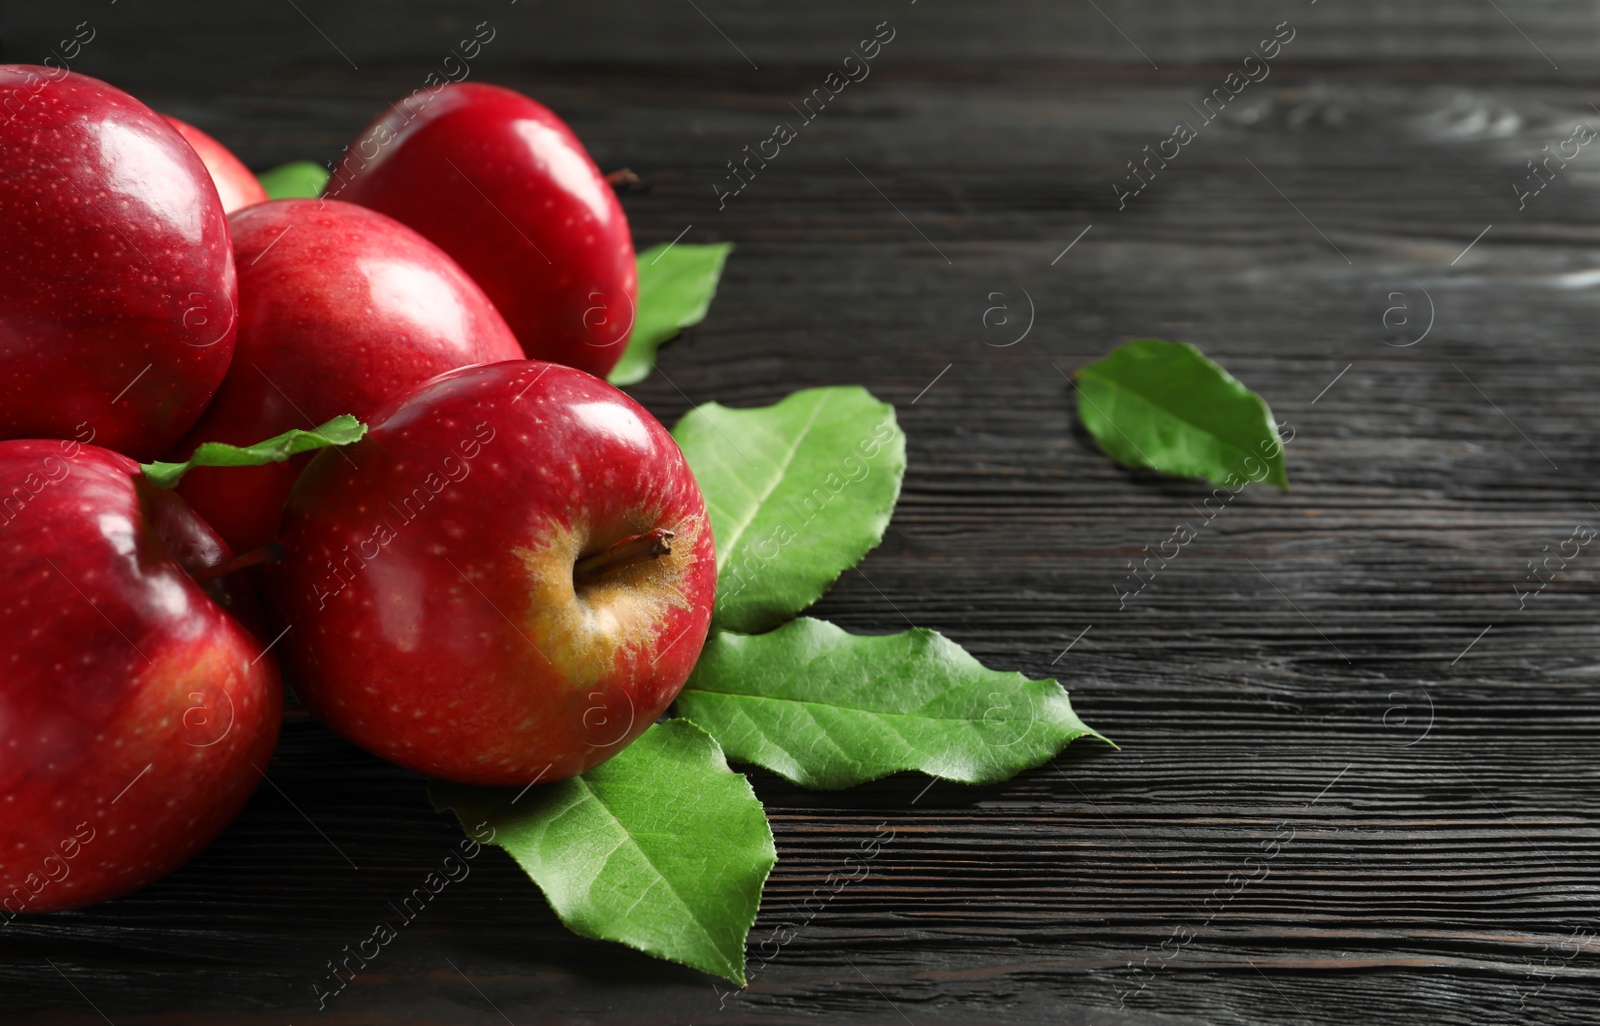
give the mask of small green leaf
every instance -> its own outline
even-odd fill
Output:
[[[271,199],[302,198],[316,198],[320,196],[330,176],[329,170],[321,165],[307,161],[294,161],[259,174],[258,179]]]
[[[726,629],[753,632],[770,628],[813,604],[846,571],[880,542],[898,496],[905,467],[905,437],[895,422],[894,409],[858,386],[811,389],[794,393],[774,406],[736,410],[709,402],[684,415],[673,431],[705,495],[716,545],[719,575],[715,622]]]
[[[312,430],[294,429],[246,448],[218,442],[206,442],[198,446],[188,461],[180,463],[154,462],[141,465],[144,474],[152,483],[165,488],[175,487],[187,471],[196,467],[231,467],[256,466],[285,461],[300,453],[353,443],[364,437],[367,427],[348,413],[335,418]]]
[[[744,942],[757,913],[762,887],[777,855],[763,808],[743,775],[731,772],[717,743],[693,723],[677,720],[656,724],[614,757],[584,775],[533,788],[486,788],[434,782],[429,795],[436,810],[453,810],[463,825],[486,823],[495,830],[493,842],[507,850],[540,888],[563,923],[582,936],[616,942],[744,984]]]
[[[908,769],[963,783],[995,783],[1049,760],[1074,739],[1086,735],[1106,740],[1078,719],[1063,688],[1053,680],[1029,680],[1018,673],[987,670],[962,648],[932,630],[918,629],[887,636],[854,636],[827,622],[804,617],[763,635],[713,633],[676,705],[679,712],[710,732],[732,758],[762,766],[803,786],[835,790]]]
[[[1078,412],[1083,425],[1107,454],[1121,465],[1149,467],[1173,475],[1202,477],[1217,485],[1240,488],[1244,482],[1271,482],[1286,491],[1289,487],[1281,442],[1268,404],[1190,344],[1147,339],[1124,344],[1102,359],[1079,369],[1075,375],[1079,396]]]
[[[700,245],[678,243],[658,245],[638,255],[638,302],[633,329],[624,353],[608,377],[609,382],[618,386],[634,384],[648,376],[660,344],[705,319],[727,257],[733,247],[731,243]]]

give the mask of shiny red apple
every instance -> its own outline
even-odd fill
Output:
[[[225,213],[231,213],[246,206],[265,201],[269,198],[260,182],[234,154],[214,138],[197,128],[167,114],[166,118],[200,156],[217,190]]]
[[[310,428],[346,412],[364,419],[386,400],[442,372],[466,365],[515,359],[522,355],[514,337],[488,298],[447,255],[411,229],[373,211],[338,201],[278,200],[252,206],[229,218],[239,276],[240,320],[233,365],[212,405],[176,449],[183,459],[203,440],[249,445],[293,428]],[[309,455],[296,461],[252,468],[196,469],[184,477],[178,492],[240,553],[271,541],[281,507]]]
[[[236,311],[235,273],[225,216],[201,158],[167,121],[132,97],[100,81],[54,68],[6,64],[0,67],[0,239],[0,438],[93,438],[95,443],[142,458],[153,457],[179,438],[200,415],[227,371],[233,348]]]
[[[274,658],[194,580],[229,557],[227,547],[173,494],[149,485],[131,460],[102,448],[69,441],[0,441],[0,781],[0,924],[17,915],[77,907],[116,897],[153,881],[185,862],[225,826],[254,790],[277,736],[282,700]]]
[[[481,285],[514,330],[527,357],[564,363],[603,376],[618,362],[632,328],[637,302],[637,272],[628,224],[614,192],[570,128],[548,108],[516,92],[495,86],[469,83],[444,86],[393,105],[349,146],[329,182],[326,195],[371,207],[411,226],[445,250]]]
[[[377,412],[363,441],[316,457],[290,496],[279,537],[285,558],[268,572],[269,605],[288,632],[280,646],[296,691],[318,717],[358,745],[408,768],[464,783],[519,786],[573,776],[603,762],[648,727],[677,695],[698,657],[712,614],[716,574],[713,540],[702,495],[678,447],[664,427],[626,394],[587,373],[545,362],[519,361],[458,370],[436,378]]]

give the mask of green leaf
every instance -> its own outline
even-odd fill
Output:
[[[894,409],[858,386],[811,389],[795,393],[774,406],[734,410],[711,402],[684,415],[673,431],[705,495],[716,545],[719,579],[714,623],[727,629],[750,632],[767,629],[807,608],[881,540],[896,501],[905,469],[905,438],[895,421]]]
[[[1268,404],[1191,345],[1147,338],[1122,345],[1101,360],[1079,369],[1074,375],[1079,393],[1078,413],[1085,427],[1109,456],[1122,465],[1148,467],[1174,475],[1202,477],[1217,485],[1240,488],[1244,483],[1266,481],[1289,490],[1282,445]]]
[[[764,810],[744,776],[730,771],[717,742],[691,722],[676,720],[654,725],[616,756],[584,775],[533,788],[488,788],[433,782],[429,794],[436,810],[454,810],[463,826],[486,823],[495,830],[493,842],[507,850],[545,894],[555,912],[571,930],[583,936],[613,941],[744,984],[744,942],[756,915],[763,884],[777,857]]]
[[[258,179],[271,199],[300,198],[316,198],[320,196],[330,176],[329,170],[321,165],[307,161],[294,161],[259,174]]]
[[[1074,739],[1086,735],[1106,740],[1078,719],[1063,688],[1054,680],[1029,680],[1018,673],[987,670],[962,648],[932,630],[918,629],[887,636],[854,636],[827,622],[803,617],[767,634],[713,633],[676,705],[679,712],[710,732],[732,758],[764,767],[806,787],[831,789],[846,787],[901,771],[916,770],[944,779],[972,784],[995,783],[1049,760]]]
[[[680,244],[658,245],[638,255],[638,302],[633,329],[624,353],[608,377],[609,382],[618,386],[634,384],[648,376],[660,345],[686,328],[701,322],[706,316],[728,254],[733,249],[731,242],[706,245]]]
[[[140,465],[144,473],[152,483],[165,488],[175,487],[187,471],[196,467],[229,467],[256,466],[285,461],[300,453],[348,444],[361,440],[368,428],[353,416],[347,414],[335,418],[312,430],[294,429],[246,448],[218,442],[206,442],[198,446],[188,461],[180,463],[154,462]]]

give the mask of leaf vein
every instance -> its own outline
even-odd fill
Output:
[[[772,478],[759,492],[750,507],[750,513],[735,528],[731,536],[725,543],[726,558],[723,562],[731,561],[735,554],[739,540],[759,515],[764,504],[782,483],[784,476],[803,443],[808,438],[820,412],[827,404],[831,393],[821,391],[818,401],[806,423],[796,435]]]

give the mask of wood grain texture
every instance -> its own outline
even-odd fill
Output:
[[[605,168],[630,165],[644,181],[624,198],[638,242],[734,240],[737,246],[712,314],[633,392],[668,423],[698,402],[771,403],[799,386],[858,382],[898,406],[911,453],[905,492],[884,544],[814,610],[854,631],[937,627],[994,667],[1062,679],[1081,715],[1123,748],[1080,743],[1053,764],[996,787],[967,788],[906,775],[841,793],[808,793],[756,772],[781,854],[750,944],[752,987],[732,997],[706,977],[566,933],[508,857],[489,850],[320,1012],[311,987],[446,855],[460,833],[425,803],[422,780],[364,755],[302,717],[291,717],[265,786],[226,834],[187,868],[148,890],[93,910],[14,922],[0,931],[0,1018],[21,1023],[917,1023],[1161,1024],[1591,1022],[1600,928],[1600,659],[1593,613],[1600,549],[1588,547],[1531,600],[1512,589],[1579,524],[1600,524],[1593,436],[1600,245],[1600,148],[1586,149],[1520,210],[1512,187],[1579,122],[1600,126],[1591,4],[1492,5],[1107,2],[1096,8],[1086,4],[699,4],[622,3],[327,6],[184,4],[42,5],[17,13],[4,58],[39,61],[62,29],[88,17],[102,31],[79,65],[205,127],[259,168],[293,158],[328,159],[382,104],[415,88],[466,28],[488,18],[501,31],[473,75],[526,90],[566,115]],[[1207,517],[1208,487],[1115,468],[1076,427],[1068,372],[1131,337],[1193,341],[1262,395],[1292,428],[1289,495],[1250,488]],[[719,211],[714,185],[883,18],[899,32],[877,63]],[[1202,127],[1196,105],[1284,18],[1299,31],[1271,72]],[[1200,130],[1123,210],[1112,186],[1181,120]],[[1129,601],[1113,589],[1182,522],[1198,536]],[[832,895],[827,880],[880,824],[895,832],[865,875]],[[800,927],[774,955],[770,937],[784,923]]]

